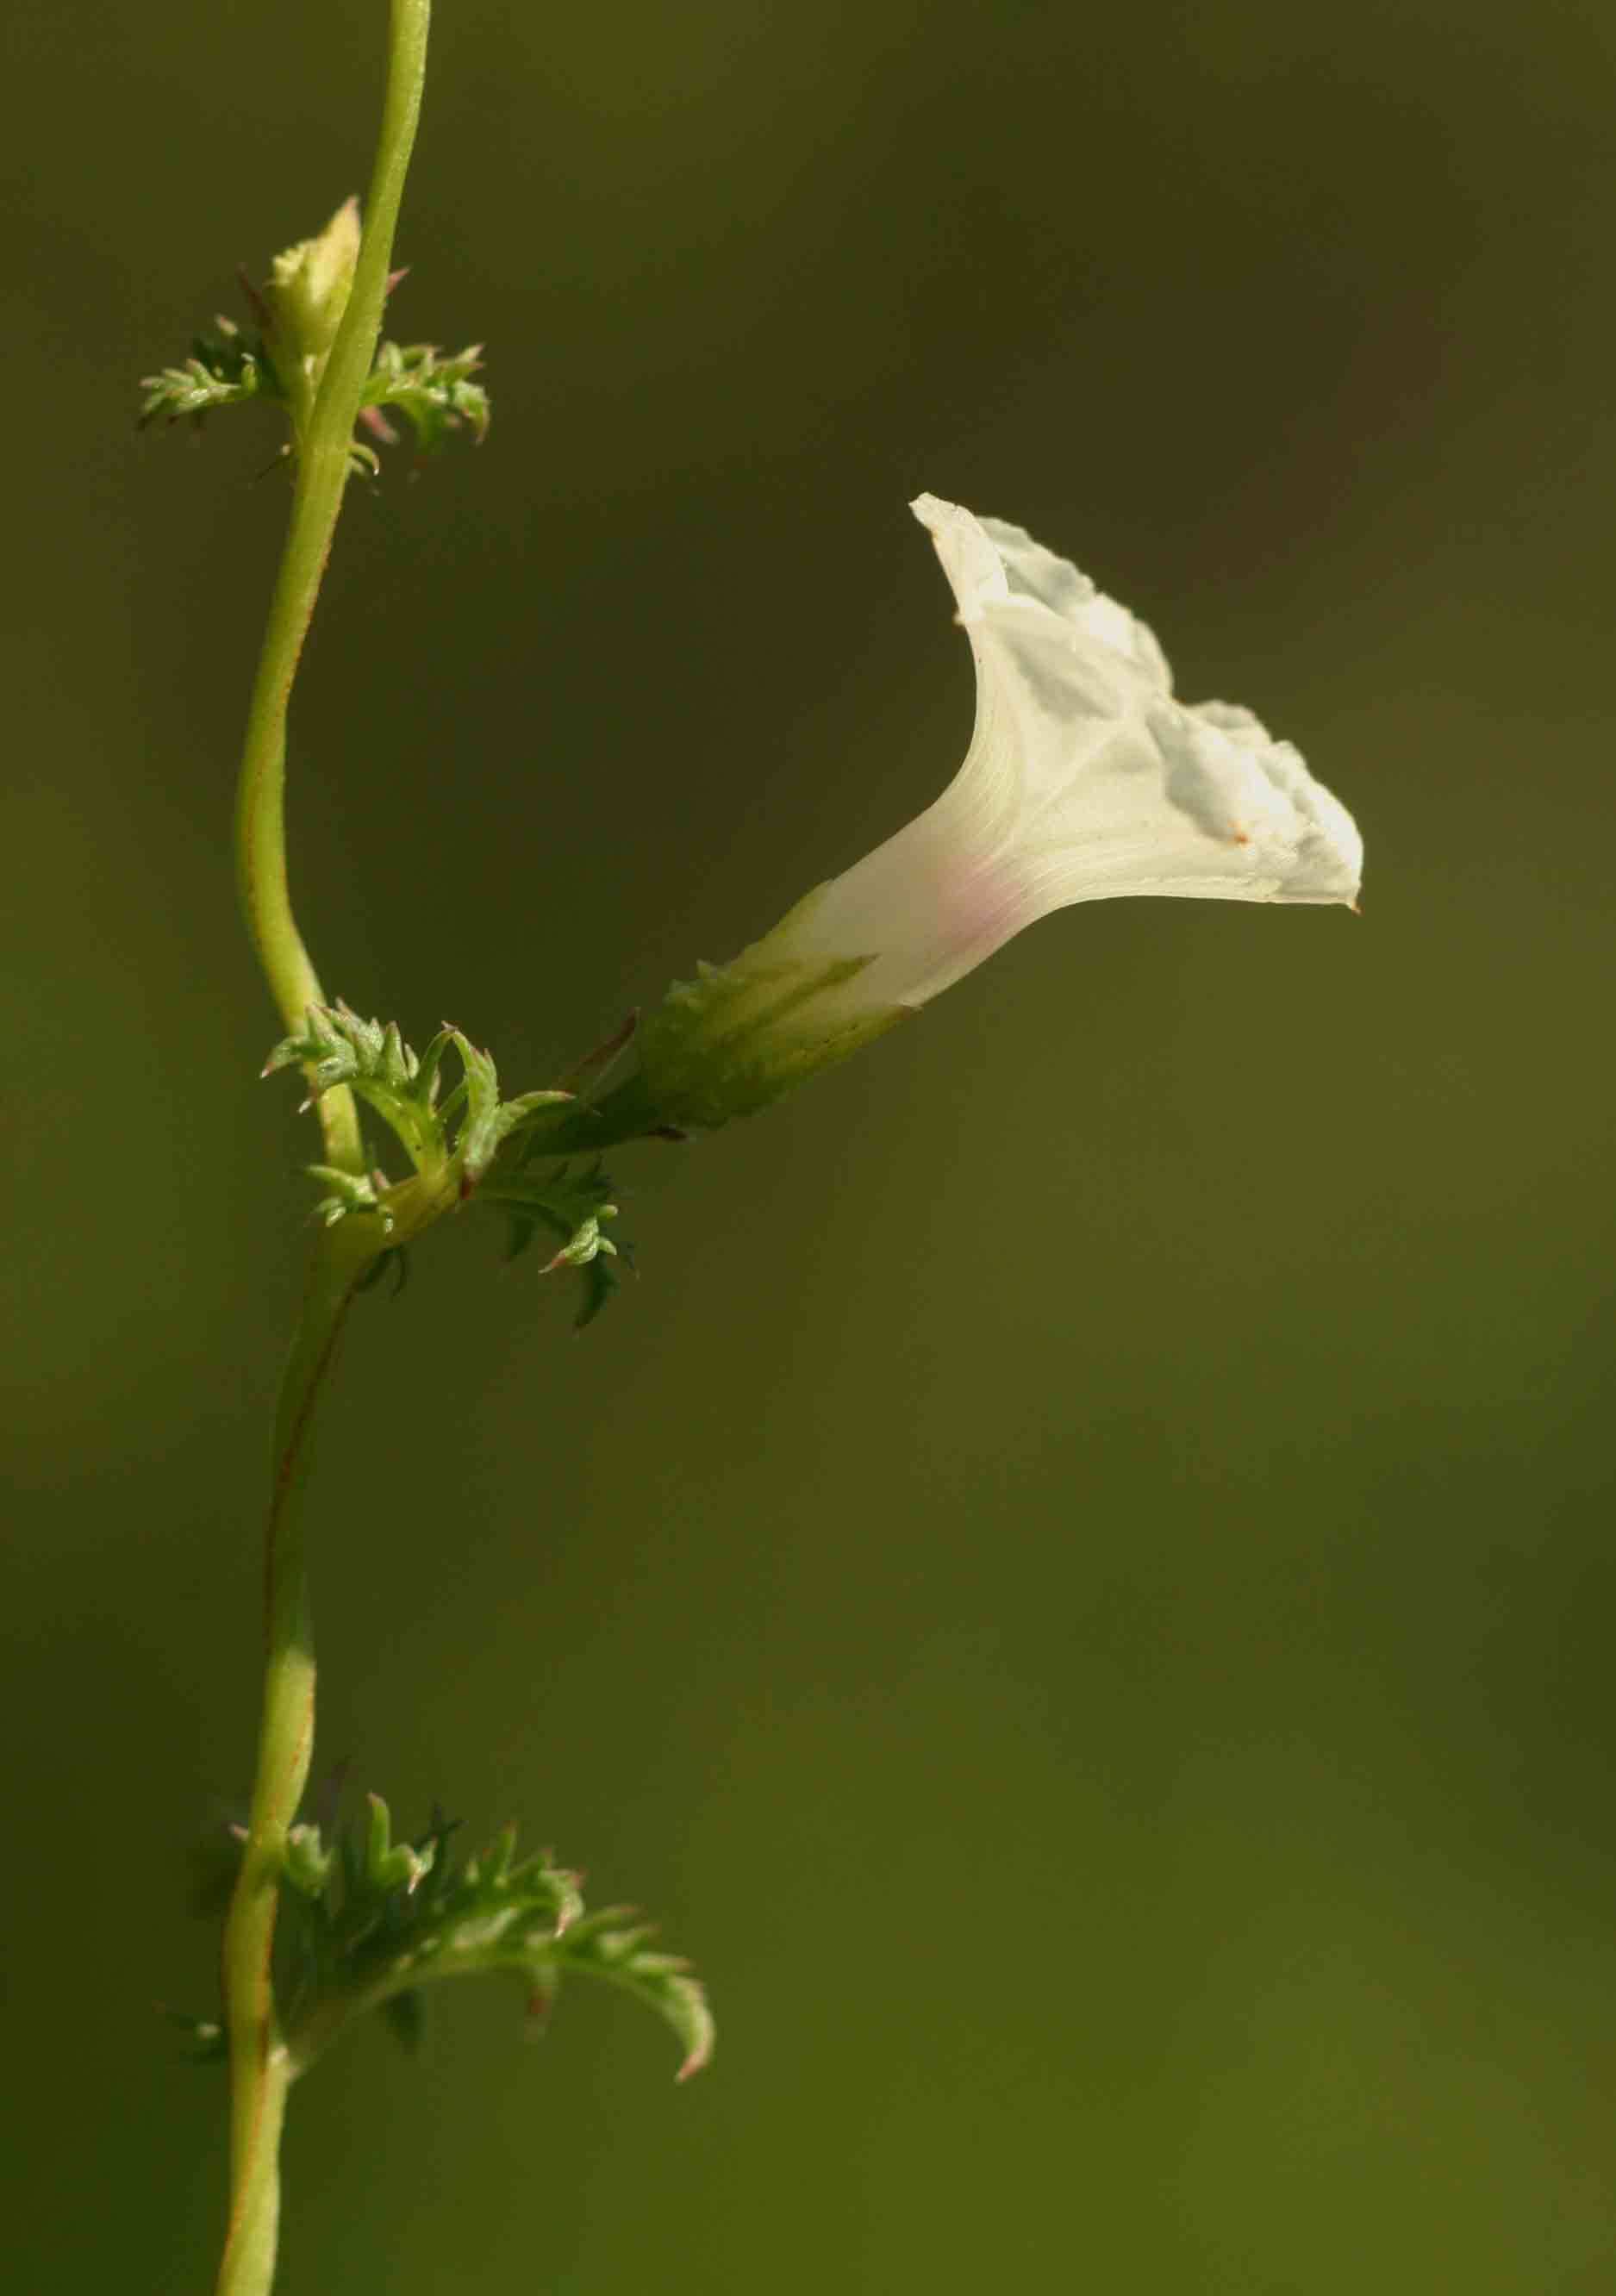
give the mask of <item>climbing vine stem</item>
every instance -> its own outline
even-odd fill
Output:
[[[278,2230],[280,2135],[292,2063],[276,2015],[270,1963],[288,1833],[307,1781],[314,1734],[315,1664],[309,1623],[302,1502],[314,1418],[356,1284],[381,1244],[378,1221],[355,1218],[326,1229],[313,1250],[299,1321],[277,1407],[266,1553],[266,1673],[255,1782],[240,1874],[225,1929],[223,1973],[231,2078],[229,2221],[217,2296],[265,2296],[274,2279]],[[291,908],[285,856],[284,780],[289,699],[353,462],[354,427],[374,356],[388,283],[393,237],[422,101],[431,0],[391,0],[385,95],[378,148],[349,297],[297,439],[292,510],[250,701],[238,792],[236,837],[239,883],[247,927],[285,1025],[294,1029],[324,996]],[[324,1093],[318,1103],[328,1164],[361,1174],[365,1161],[354,1097],[345,1085]]]

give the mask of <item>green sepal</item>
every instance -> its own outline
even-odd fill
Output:
[[[816,888],[770,934],[724,967],[699,964],[695,980],[673,983],[660,1005],[642,1021],[638,1039],[640,1074],[645,1096],[666,1123],[710,1129],[766,1107],[795,1084],[857,1051],[908,1015],[906,1006],[860,1006],[837,995],[874,961],[868,955],[822,960],[790,955],[792,928],[824,891]]]

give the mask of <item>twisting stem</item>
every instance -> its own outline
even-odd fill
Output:
[[[313,1414],[357,1278],[380,1245],[375,1222],[355,1217],[325,1232],[316,1250],[277,1412],[266,1558],[266,1677],[255,1783],[242,1866],[225,1929],[223,1972],[231,2072],[231,2209],[217,2296],[266,2296],[274,2278],[279,2210],[279,2141],[291,2069],[273,1998],[271,1958],[286,1839],[307,1780],[313,1744],[315,1677],[300,1507]],[[349,475],[353,433],[380,327],[398,208],[420,111],[431,0],[391,0],[386,95],[360,250],[345,312],[299,444],[293,509],[249,712],[237,808],[237,868],[248,928],[286,1026],[299,1026],[307,1004],[324,1000],[291,907],[285,858],[283,782],[288,701]],[[365,1168],[357,1108],[345,1086],[320,1101],[327,1161],[357,1173]]]
[[[250,708],[238,791],[236,832],[239,889],[249,931],[286,1027],[298,1028],[308,1003],[324,1001],[320,983],[293,916],[287,881],[283,795],[287,713],[291,690],[327,559],[349,470],[354,427],[373,357],[386,293],[394,230],[417,122],[424,76],[431,0],[392,0],[388,69],[382,121],[356,270],[340,326],[326,361],[306,431],[299,441],[295,490],[288,536],[273,596]],[[357,1172],[364,1168],[354,1100],[345,1086],[327,1093],[319,1104],[328,1163]]]

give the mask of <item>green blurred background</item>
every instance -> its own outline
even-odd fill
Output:
[[[480,1833],[513,1814],[698,1959],[722,2025],[713,2071],[677,2091],[667,2038],[619,2000],[571,1993],[537,2049],[497,1988],[439,1998],[414,2069],[379,2027],[351,2038],[299,2095],[290,2139],[285,2292],[1074,2287],[1256,2296],[1616,2290],[1616,1715],[1612,1702],[1609,718],[1613,20],[1595,7],[926,4],[530,10],[445,0],[403,232],[398,332],[489,344],[490,442],[350,500],[292,721],[295,885],[327,983],[421,1036],[448,1013],[537,1085],[701,955],[720,959],[930,800],[957,763],[971,718],[970,660],[907,497],[923,487],[1031,526],[1156,624],[1188,694],[1239,698],[1297,742],[1366,827],[1366,914],[1117,902],[1051,920],[896,1036],[790,1103],[698,1146],[619,1159],[643,1280],[579,1341],[562,1280],[498,1269],[496,1233],[466,1220],[357,1317],[316,1493],[322,1752],[417,1824],[436,1794]],[[3,270],[10,417],[6,967],[12,1524],[6,1538],[8,2275],[30,2290],[206,2288],[222,2212],[221,2084],[173,2062],[152,2005],[210,2005],[213,1939],[185,1910],[185,1849],[242,1794],[255,1724],[258,1525],[267,1415],[297,1291],[309,1126],[255,1070],[276,1030],[232,908],[229,783],[284,502],[267,417],[135,438],[132,385],[365,176],[376,104],[381,7],[11,0]]]

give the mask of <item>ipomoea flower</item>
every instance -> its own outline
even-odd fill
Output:
[[[642,1033],[643,1081],[665,1119],[710,1126],[766,1103],[790,1083],[850,1051],[946,988],[1038,918],[1067,905],[1120,894],[1161,894],[1260,901],[1353,904],[1358,889],[1363,846],[1352,819],[1287,742],[1273,741],[1253,714],[1228,704],[1177,702],[1163,652],[1146,626],[1021,529],[923,495],[911,507],[931,535],[973,652],[978,685],[974,736],[958,775],[931,808],[840,877],[809,893],[771,932],[727,965],[674,988]]]

